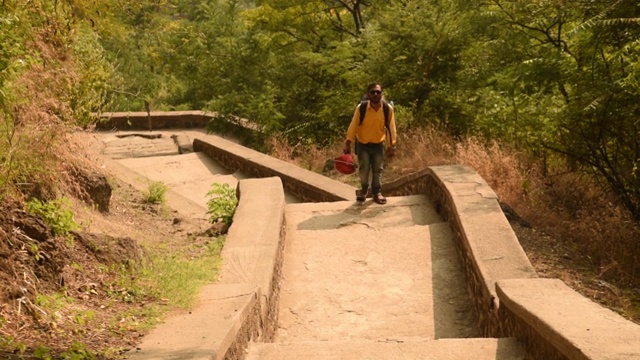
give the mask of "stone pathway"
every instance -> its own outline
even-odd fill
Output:
[[[369,200],[362,205],[351,202],[289,204],[286,209],[287,230],[277,332],[273,343],[255,343],[250,346],[247,359],[444,359],[523,359],[521,349],[512,340],[482,339],[466,340],[477,335],[449,225],[440,218],[427,198],[420,196],[390,197],[386,205],[378,205]],[[469,351],[484,353],[469,358]],[[441,339],[466,339],[446,341]]]

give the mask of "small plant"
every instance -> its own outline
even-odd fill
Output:
[[[83,327],[88,325],[89,322],[93,320],[95,316],[95,312],[90,310],[86,310],[88,311],[80,311],[76,312],[74,319],[77,324]]]
[[[144,195],[144,199],[145,203],[154,204],[164,203],[166,194],[168,187],[163,183],[159,181],[154,182],[150,182],[146,191]]]
[[[228,184],[213,183],[211,189],[206,195],[211,198],[208,202],[208,209],[207,213],[210,215],[209,222],[214,223],[223,222],[227,224],[231,224],[236,208],[238,200],[237,199],[235,190],[231,188]]]
[[[87,346],[83,343],[76,341],[72,345],[69,349],[61,354],[62,359],[76,360],[93,359],[98,359],[97,354],[87,350]]]
[[[51,349],[45,346],[41,345],[39,345],[34,349],[34,353],[33,354],[36,359],[52,359]]]
[[[70,205],[66,198],[62,198],[46,202],[42,202],[35,198],[27,202],[27,211],[30,213],[42,218],[57,236],[69,237],[71,231],[79,228],[73,217],[73,213],[68,209]]]

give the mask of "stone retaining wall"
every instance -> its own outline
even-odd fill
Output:
[[[536,278],[536,274],[499,206],[496,195],[479,175],[469,168],[461,166],[442,166],[427,169],[419,181],[424,183],[425,193],[434,201],[438,212],[449,222],[453,232],[459,256],[467,281],[467,290],[474,302],[480,333],[486,337],[500,337],[506,335],[501,333],[501,320],[498,315],[499,303],[495,288],[495,282],[500,279],[521,278]]]
[[[623,317],[579,294],[558,279],[540,279],[512,279],[498,281],[496,288],[501,301],[499,312],[503,332],[520,339],[533,359],[567,360],[630,360],[640,359],[640,326],[624,319]]]
[[[124,130],[154,130],[174,128],[204,128],[214,115],[213,113],[206,113],[202,111],[172,111],[170,112],[113,112],[100,114],[100,119],[96,124],[96,129],[101,130],[109,130],[113,129]]]
[[[434,203],[436,207],[436,211],[440,214],[449,222],[454,236],[456,248],[466,280],[467,292],[473,301],[478,329],[484,337],[498,337],[499,322],[496,311],[497,310],[496,297],[491,291],[491,285],[484,281],[478,269],[478,263],[473,255],[470,251],[464,235],[464,226],[456,215],[456,207],[451,195],[443,186],[441,181],[433,173],[429,171],[421,182],[425,184],[425,193]]]
[[[203,152],[229,170],[234,171],[239,171],[248,176],[258,178],[277,176],[281,179],[285,190],[303,202],[327,202],[353,199],[355,195],[355,188],[313,172],[306,170],[272,157],[236,144],[221,138],[216,138],[215,143],[194,139],[193,148],[195,152]]]
[[[224,359],[235,360],[244,358],[244,350],[250,340],[272,341],[277,327],[278,308],[285,233],[285,220],[284,216],[285,202],[282,182],[276,177],[257,179],[246,179],[240,180],[236,191],[239,201],[233,221],[225,240],[225,245],[221,254],[224,260],[219,276],[218,283],[231,285],[252,284],[259,288],[257,310],[240,325],[238,332],[238,338],[233,342],[225,353]]]
[[[98,115],[99,121],[95,124],[97,130],[111,130],[130,131],[143,130],[150,131],[164,129],[173,129],[180,128],[184,129],[197,128],[206,128],[209,123],[216,118],[216,113],[212,112],[198,111],[155,111],[153,112],[106,112]],[[255,124],[245,119],[238,118],[219,120],[230,128],[242,133],[247,132],[254,135],[260,132],[260,128]]]

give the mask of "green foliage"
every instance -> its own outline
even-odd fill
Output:
[[[238,201],[235,190],[225,183],[213,183],[211,188],[207,195],[210,198],[207,204],[208,210],[207,212],[210,216],[209,221],[212,223],[222,222],[228,224],[232,223]]]
[[[47,295],[38,293],[35,299],[35,304],[42,308],[49,313],[54,313],[59,310],[63,308],[73,302],[73,298],[68,297],[61,293],[55,293],[51,295]]]
[[[166,192],[168,191],[168,187],[162,182],[158,181],[153,181],[155,182],[150,182],[147,188],[144,193],[144,202],[151,204],[160,204],[165,202],[166,198]]]
[[[485,133],[526,147],[534,154],[551,153],[571,164],[575,170],[591,173],[602,179],[602,183],[640,222],[640,181],[634,169],[640,157],[636,139],[640,131],[634,115],[638,110],[633,79],[638,62],[637,45],[640,29],[636,19],[640,11],[637,6],[625,1],[610,3],[582,3],[560,8],[553,2],[530,3],[525,1],[499,2],[482,10],[492,10],[478,14],[477,19],[489,14],[493,21],[481,33],[486,40],[485,51],[492,55],[482,59],[483,64],[476,64],[483,76],[488,91],[482,92],[494,98],[477,97],[481,111],[476,112],[477,124],[482,126]]]
[[[78,62],[78,66],[77,70],[78,76],[77,82],[69,89],[70,97],[70,105],[74,112],[75,120],[76,124],[86,127],[96,121],[95,113],[99,113],[104,109],[111,111],[107,97],[108,91],[117,83],[118,78],[113,67],[107,60],[103,49],[99,42],[98,34],[86,27],[78,29],[73,45],[73,50]]]
[[[61,198],[45,202],[43,202],[35,198],[26,203],[26,207],[27,211],[37,216],[41,217],[57,236],[69,237],[72,230],[78,229],[78,226],[74,219],[72,211],[69,209],[70,205],[68,200],[65,198]],[[34,256],[38,256],[38,252],[36,247]]]
[[[108,288],[107,292],[110,297],[126,303],[135,303],[143,299],[147,294],[147,289],[142,286],[132,278],[130,271],[123,266],[120,270],[119,278],[112,284]],[[143,273],[146,270],[142,269]]]
[[[80,327],[86,327],[95,317],[95,312],[91,310],[86,310],[88,311],[79,311],[75,313],[74,320]]]
[[[634,96],[640,93],[640,10],[634,1],[565,3],[560,1],[534,2],[528,0],[477,2],[458,0],[339,2],[335,1],[269,0],[254,1],[220,0],[188,1],[184,0],[125,2],[118,1],[61,3],[41,2],[28,7],[25,0],[4,4],[6,11],[0,18],[0,106],[2,138],[0,142],[0,187],[16,185],[51,167],[46,164],[26,165],[20,155],[20,143],[14,134],[15,124],[21,121],[15,109],[30,101],[22,95],[21,74],[46,62],[49,67],[58,63],[38,52],[34,39],[46,39],[46,44],[61,44],[61,57],[74,59],[69,83],[57,85],[59,98],[65,99],[75,118],[74,123],[85,126],[92,121],[90,114],[106,107],[110,110],[142,110],[147,100],[153,109],[203,109],[215,111],[221,119],[245,119],[255,124],[254,145],[269,136],[285,137],[291,145],[330,145],[343,135],[365,85],[375,80],[384,83],[387,98],[396,104],[401,128],[435,124],[457,136],[474,135],[515,144],[531,155],[552,160],[546,164],[569,163],[574,170],[593,174],[640,220],[638,127],[636,119],[639,105]],[[60,110],[61,119],[70,116]]]
[[[49,360],[53,359],[74,360],[91,360],[99,358],[97,354],[87,349],[87,347],[85,344],[78,342],[74,342],[74,344],[67,350],[57,355],[52,349],[48,347],[43,345],[39,345],[34,349],[32,355],[34,359]],[[24,349],[20,352],[23,353]]]

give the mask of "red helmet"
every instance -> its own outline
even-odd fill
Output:
[[[334,165],[336,170],[341,173],[347,175],[354,173],[356,169],[353,158],[351,154],[344,154],[334,159]]]

